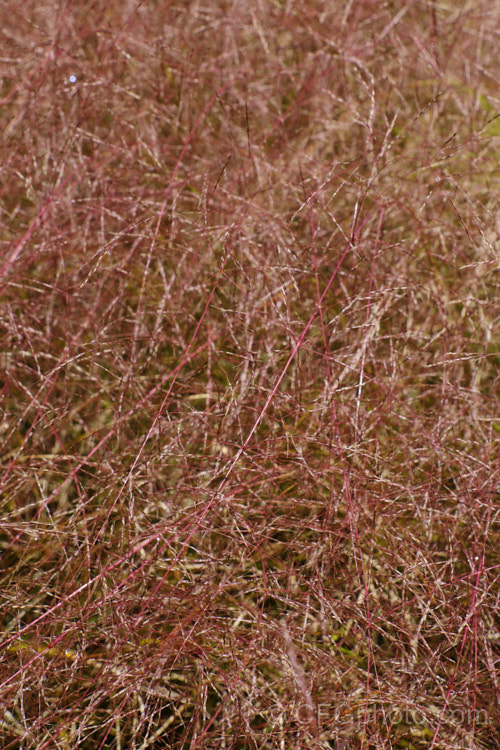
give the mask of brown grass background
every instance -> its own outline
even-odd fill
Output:
[[[0,214],[0,404],[1,740],[3,748],[224,749],[497,748],[500,741],[499,318],[499,7],[497,1],[270,0],[11,2],[0,8]]]

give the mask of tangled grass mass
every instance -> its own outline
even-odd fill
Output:
[[[458,750],[492,750],[500,747],[500,285],[500,6],[497,0],[122,0],[28,0],[22,4],[7,0],[0,9],[0,446],[0,746],[5,750]]]

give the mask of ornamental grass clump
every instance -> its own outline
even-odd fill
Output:
[[[295,0],[243,2],[59,3],[3,3],[1,17],[0,326],[0,573],[1,577],[0,746],[6,750],[161,750],[494,749],[500,744],[499,256],[500,252],[498,2],[487,0],[446,3]]]

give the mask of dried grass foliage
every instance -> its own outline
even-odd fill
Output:
[[[499,354],[498,33],[500,13],[494,0],[452,3],[352,1],[54,3],[46,0],[1,8],[1,71],[0,276],[2,642],[2,748],[48,748],[251,748],[494,748],[499,741]]]

